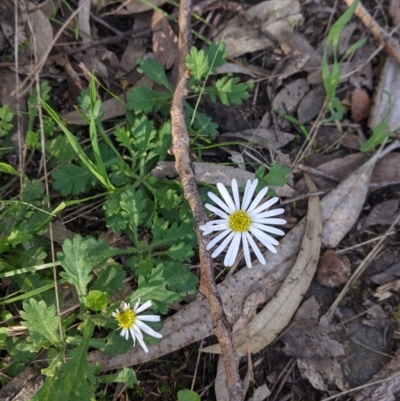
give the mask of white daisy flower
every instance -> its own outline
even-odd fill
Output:
[[[134,346],[137,339],[146,354],[149,350],[143,340],[143,336],[142,331],[156,338],[162,338],[162,335],[156,332],[142,321],[151,321],[153,322],[160,321],[160,316],[154,315],[147,315],[139,316],[138,314],[147,309],[153,304],[149,300],[139,307],[140,299],[139,299],[132,310],[129,303],[123,303],[121,313],[118,309],[114,312],[112,314],[118,322],[118,326],[122,329],[120,334],[127,340],[129,339],[129,332],[133,338]]]
[[[214,232],[223,231],[210,241],[207,246],[207,250],[211,249],[218,243],[222,241],[212,254],[213,259],[216,257],[230,244],[224,260],[224,266],[232,266],[236,259],[241,242],[242,243],[245,260],[248,268],[252,267],[249,244],[261,264],[266,265],[265,259],[253,238],[253,236],[259,241],[269,250],[275,254],[277,251],[275,246],[279,245],[278,241],[266,233],[278,235],[285,235],[282,230],[269,226],[272,225],[281,225],[286,223],[285,219],[275,218],[271,218],[285,212],[282,208],[267,211],[268,209],[278,201],[279,197],[275,197],[259,205],[261,201],[268,191],[268,187],[263,188],[258,194],[252,202],[251,201],[258,182],[257,178],[252,182],[248,179],[245,189],[242,203],[240,203],[238,187],[236,179],[232,179],[232,186],[233,199],[226,188],[222,183],[218,183],[217,187],[223,199],[222,200],[214,194],[209,191],[208,195],[220,208],[207,204],[204,206],[222,219],[210,221],[199,227],[203,231],[203,235],[207,235]]]

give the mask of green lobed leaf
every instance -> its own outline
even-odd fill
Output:
[[[24,311],[19,312],[24,321],[24,325],[28,328],[29,332],[28,341],[40,347],[45,347],[47,348],[52,345],[56,346],[57,348],[61,348],[63,345],[59,335],[59,329],[60,317],[57,315],[54,304],[47,307],[44,301],[37,302],[36,300],[31,298],[28,303],[23,304]]]
[[[189,54],[186,57],[186,64],[187,68],[191,71],[192,76],[198,81],[206,75],[209,70],[210,66],[208,57],[206,57],[206,53],[203,49],[199,50],[195,47],[192,47]]]
[[[95,378],[93,374],[93,368],[90,367],[87,361],[87,351],[94,328],[94,324],[89,320],[86,325],[82,338],[77,348],[72,354],[72,359],[69,360],[58,369],[55,376],[47,378],[43,386],[31,399],[31,401],[55,400],[66,401],[87,401],[94,397],[95,383]]]
[[[169,93],[163,93],[153,90],[152,90],[147,87],[133,87],[127,94],[127,102],[126,106],[128,110],[132,110],[136,114],[147,114],[153,112],[160,112],[163,114],[167,114],[169,111],[169,106],[171,102],[173,96]]]
[[[109,294],[106,292],[101,291],[97,290],[91,290],[88,294],[85,299],[85,305],[90,309],[96,312],[100,311],[107,306],[110,298]]]
[[[148,120],[147,116],[143,116],[140,118],[136,119],[133,126],[131,130],[131,134],[133,142],[134,148],[138,150],[141,156],[147,152],[153,146],[149,143],[155,138],[156,132],[153,128],[153,122]]]
[[[191,272],[188,266],[181,263],[173,262],[169,262],[165,261],[158,266],[162,266],[165,283],[167,284],[168,289],[177,293],[183,296],[190,294],[195,294],[197,291],[198,277]]]
[[[0,138],[8,135],[12,128],[13,128],[13,124],[11,123],[14,116],[14,113],[13,113],[8,105],[4,105],[0,107]]]
[[[101,270],[98,275],[96,281],[93,283],[92,288],[94,290],[106,291],[111,296],[117,289],[121,288],[121,284],[124,279],[126,275],[125,271],[123,269],[119,264],[115,263],[107,266],[106,268]]]
[[[150,79],[156,83],[162,85],[168,89],[173,93],[173,88],[168,79],[165,72],[164,68],[158,63],[156,59],[152,58],[149,58],[145,60],[141,60],[138,62],[139,66],[137,70],[141,73],[145,75]]]
[[[66,239],[62,247],[63,249],[63,253],[58,253],[57,256],[64,270],[60,275],[73,285],[75,286],[81,303],[83,303],[87,292],[87,287],[93,276],[89,273],[94,269],[94,265],[89,255],[89,249],[90,245],[89,241],[84,240],[80,235],[75,235],[71,242],[71,239]]]
[[[152,302],[152,308],[155,312],[159,311],[164,314],[166,314],[168,310],[168,306],[172,304],[176,300],[180,299],[180,295],[166,289],[166,284],[164,278],[163,270],[162,266],[157,266],[152,272],[150,277],[146,278],[139,276],[138,284],[138,288],[129,298],[129,303],[134,304],[139,298],[142,304],[150,299]]]
[[[231,104],[236,104],[240,105],[244,99],[247,99],[249,95],[248,92],[248,86],[243,83],[238,83],[240,78],[236,78],[224,76],[216,82],[215,86],[206,88],[207,93],[209,93],[211,100],[215,102],[217,96],[223,104],[227,106]]]
[[[121,210],[121,215],[128,221],[128,225],[137,227],[144,222],[147,215],[146,210],[147,201],[140,189],[136,191],[133,186],[129,186],[124,193],[121,194],[121,199],[120,203],[122,211]]]
[[[258,188],[260,188],[271,185],[276,186],[283,186],[288,183],[289,180],[287,176],[290,172],[290,167],[284,166],[279,163],[274,163],[276,164],[272,165],[267,175],[264,177],[265,171],[265,167],[261,166],[256,170],[255,174],[255,178],[259,178],[259,183]]]
[[[76,165],[72,163],[70,163],[62,166],[54,172],[52,173],[53,183],[53,189],[60,192],[62,196],[73,195],[78,195],[88,191],[92,187],[98,182],[91,172],[85,167]]]

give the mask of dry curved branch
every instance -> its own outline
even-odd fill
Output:
[[[198,227],[208,219],[199,195],[193,165],[190,158],[189,139],[184,114],[184,105],[187,86],[188,72],[186,68],[186,56],[189,51],[191,35],[190,19],[191,15],[191,0],[181,0],[179,16],[179,71],[178,84],[174,93],[171,110],[172,128],[172,151],[175,157],[175,163],[183,188],[185,197],[188,201],[193,213],[199,245],[201,277],[200,288],[200,293],[207,299],[213,323],[214,332],[220,344],[227,377],[227,385],[230,401],[242,401],[243,385],[238,372],[238,358],[232,342],[231,329],[224,312],[222,302],[215,282],[212,258],[206,248],[207,241]]]

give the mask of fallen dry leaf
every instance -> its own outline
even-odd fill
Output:
[[[340,254],[334,253],[336,252],[328,248],[322,256],[318,265],[317,273],[316,277],[320,284],[332,288],[340,286],[347,282],[351,275],[350,260],[345,256]]]
[[[298,24],[303,20],[300,10],[300,5],[298,0],[282,0],[278,1],[264,1],[247,10],[246,13],[250,19],[255,17],[258,21],[262,21],[262,28],[266,30],[276,37],[281,36],[282,32],[293,32],[293,26]],[[253,27],[241,17],[235,17],[227,23],[224,29],[220,30],[217,35],[213,39],[217,44],[221,41],[225,42],[227,52],[230,57],[237,57],[244,54],[272,47],[274,45],[269,38],[259,30]]]
[[[50,22],[48,17],[39,9],[36,10],[28,14],[31,21],[31,26],[34,32],[30,32],[29,42],[29,46],[31,53],[36,55],[37,59],[39,60],[45,55],[53,40],[53,29]]]
[[[361,211],[367,194],[373,169],[379,156],[378,152],[346,179],[340,183],[334,192],[330,192],[326,197],[328,202],[333,197],[339,200],[339,207],[336,207],[324,210],[323,245],[329,248],[335,248],[356,222]]]
[[[369,277],[369,278],[373,283],[378,284],[385,284],[399,278],[400,276],[400,262],[396,263],[395,263],[388,268],[387,268],[383,271],[382,272]]]
[[[389,199],[378,204],[374,206],[368,216],[364,221],[361,226],[362,229],[372,226],[379,225],[391,225],[397,216],[399,212],[399,199]]]
[[[368,95],[363,89],[355,88],[351,94],[351,112],[352,118],[355,123],[359,123],[360,122],[369,116],[370,109],[371,103],[370,99]]]
[[[324,88],[322,85],[318,85],[306,94],[302,99],[297,109],[298,119],[301,123],[306,123],[310,121],[316,117],[320,112],[324,104],[326,93]]]
[[[263,310],[256,315],[247,326],[233,333],[233,338],[236,349],[239,356],[245,356],[249,349],[251,353],[258,352],[272,342],[282,330],[289,322],[297,309],[313,277],[316,270],[320,252],[322,223],[320,202],[318,197],[310,197],[308,204],[308,209],[305,232],[301,243],[300,250],[295,263],[273,299],[265,306]],[[219,345],[214,345],[209,347],[204,348],[202,352],[208,352],[219,353],[220,349]],[[305,177],[310,191],[315,191],[316,187],[306,175]]]
[[[385,119],[389,110],[389,104],[391,104],[391,110],[386,128],[389,132],[399,128],[400,124],[400,65],[391,57],[387,57],[383,68],[381,74],[378,85],[374,92],[373,100],[368,125],[372,130]]]
[[[153,51],[156,61],[168,70],[172,68],[178,58],[178,41],[177,37],[171,28],[168,19],[164,15],[157,11],[154,11],[151,23],[151,27],[153,34],[152,41],[153,39]]]
[[[159,7],[166,2],[163,0],[150,0],[146,3],[139,0],[130,0],[129,2],[125,1],[121,1],[122,4],[117,7],[116,10],[103,15],[119,15],[119,16],[136,14],[145,12],[153,9]]]
[[[309,85],[305,79],[301,78],[296,80],[285,86],[280,91],[275,97],[272,102],[272,108],[279,111],[284,114],[292,114],[296,111],[297,107],[302,99],[309,90]]]

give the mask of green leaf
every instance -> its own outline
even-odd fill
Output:
[[[45,347],[47,348],[52,345],[56,346],[57,348],[61,348],[63,344],[59,336],[59,328],[60,318],[56,313],[55,306],[51,304],[48,308],[44,301],[37,302],[36,300],[30,298],[29,303],[24,303],[23,308],[25,309],[19,313],[24,320],[24,324],[28,329],[30,334],[27,339],[30,342],[39,347]]]
[[[127,227],[127,219],[121,215],[121,208],[120,203],[122,194],[124,190],[119,188],[115,192],[107,196],[107,200],[103,207],[105,211],[106,221],[106,226],[110,228],[115,232],[119,232]]]
[[[388,109],[385,117],[373,130],[371,137],[360,147],[360,151],[365,152],[369,151],[380,145],[391,133],[391,132],[386,131],[386,127],[388,123],[392,110],[392,105],[391,96],[387,91],[383,92],[388,96]]]
[[[147,202],[141,190],[135,191],[134,186],[129,186],[124,193],[121,194],[121,199],[120,204],[122,209],[121,214],[126,220],[129,226],[137,228],[140,224],[142,224],[147,215],[146,210],[146,206]]]
[[[226,62],[227,53],[226,50],[226,44],[222,42],[221,42],[217,44],[215,42],[211,42],[211,43],[208,48],[205,49],[206,53],[206,56],[208,60],[208,63],[211,67],[212,65],[213,73],[215,73],[216,66],[217,67],[223,66]]]
[[[278,163],[274,163],[276,164],[272,165],[267,175],[264,177],[265,171],[265,167],[261,166],[256,170],[255,174],[255,178],[259,178],[259,183],[258,188],[260,188],[271,185],[276,186],[283,186],[288,183],[289,180],[287,176],[290,172],[290,167],[284,166]]]
[[[201,400],[199,395],[196,393],[190,390],[184,389],[185,390],[181,390],[177,393],[178,401],[199,401]]]
[[[87,351],[93,331],[94,325],[91,321],[87,321],[83,336],[77,348],[72,354],[72,358],[59,368],[55,376],[47,378],[43,386],[31,399],[31,401],[55,400],[66,401],[87,401],[94,397],[95,383],[95,378],[93,374],[93,368],[90,367],[87,361]]]
[[[160,219],[156,223],[152,228],[153,237],[153,241],[151,245],[152,248],[169,245],[176,245],[182,242],[186,244],[191,245],[194,247],[197,242],[196,235],[194,228],[192,219],[187,219],[180,224],[174,223],[169,227],[170,222]]]
[[[112,330],[106,338],[97,339],[92,339],[90,343],[91,347],[98,349],[108,355],[113,356],[126,353],[128,350],[132,348],[133,344],[131,341],[127,341],[124,337],[121,337],[120,333],[117,328],[116,322]]]
[[[148,278],[144,278],[143,276],[139,276],[138,285],[137,289],[128,299],[131,304],[134,304],[139,298],[142,304],[150,299],[152,302],[152,308],[155,312],[160,311],[161,313],[166,314],[168,310],[168,306],[172,304],[176,300],[180,299],[180,295],[177,294],[166,289],[165,285],[166,285],[163,275],[163,270],[162,266],[157,266],[152,272],[151,276]]]
[[[110,297],[108,293],[106,292],[101,291],[97,290],[93,290],[88,293],[88,294],[85,299],[85,305],[90,309],[96,312],[100,311],[108,305],[109,299]]]
[[[131,141],[132,141],[130,132],[125,128],[127,127],[116,127],[115,132],[114,130],[114,135],[116,139],[120,144],[131,152],[133,151],[132,145]]]
[[[131,270],[135,272],[136,275],[141,276],[148,277],[150,276],[152,271],[156,264],[156,263],[153,258],[149,257],[147,257],[143,259],[139,256],[134,255],[126,260],[126,266],[130,268]]]
[[[207,136],[205,135],[213,136],[218,134],[218,125],[208,116],[198,111],[197,111],[194,119],[192,128],[194,129],[197,135],[202,136]],[[190,126],[191,115],[187,115],[187,126]]]
[[[40,181],[36,180],[34,181],[26,181],[26,182],[22,190],[21,199],[22,202],[25,202],[31,204],[35,206],[39,206],[41,202],[44,192],[43,187],[42,189]]]
[[[197,292],[197,288],[198,280],[197,276],[190,272],[190,270],[188,266],[181,263],[173,262],[163,262],[158,266],[162,266],[165,283],[167,284],[169,290],[173,291],[180,294],[182,296],[189,294],[194,294]]]
[[[199,50],[195,47],[192,47],[189,53],[186,58],[186,64],[187,68],[191,71],[192,76],[198,81],[200,81],[202,77],[206,75],[209,70],[210,66],[208,56],[207,58],[204,49]]]
[[[149,58],[145,60],[141,60],[138,62],[139,66],[137,70],[141,73],[145,75],[150,79],[156,83],[165,87],[173,93],[173,87],[169,82],[166,75],[164,68],[153,58]]]
[[[59,162],[69,161],[73,159],[75,155],[75,153],[68,139],[65,135],[60,135],[52,139],[47,140],[45,145],[46,149],[46,153],[51,155],[57,159],[57,164],[61,163]]]
[[[126,367],[125,366],[122,370],[116,373],[108,375],[105,375],[100,378],[101,383],[110,383],[117,382],[124,383],[128,388],[132,388],[139,383],[137,379],[136,375],[133,369]]]
[[[78,195],[88,191],[92,187],[98,182],[89,170],[85,167],[70,163],[62,166],[54,172],[52,173],[53,183],[53,189],[60,192],[62,196],[73,195]]]
[[[62,247],[64,253],[58,253],[57,256],[65,272],[60,272],[60,275],[73,285],[75,286],[81,303],[83,303],[87,292],[87,287],[93,276],[89,273],[93,270],[94,266],[93,262],[89,256],[89,249],[90,243],[82,238],[80,235],[75,235],[72,241],[70,239],[66,239]]]
[[[0,173],[4,173],[12,175],[18,176],[19,174],[12,166],[6,163],[2,162],[0,162]]]
[[[163,93],[153,90],[152,90],[147,87],[133,87],[127,94],[127,102],[126,106],[128,110],[132,110],[136,114],[147,114],[153,112],[159,112],[159,111],[163,114],[167,114],[169,110],[172,97],[171,93]]]
[[[36,357],[39,349],[35,348],[33,344],[26,341],[18,337],[10,337],[5,342],[5,347],[8,352],[11,356],[14,363],[21,363],[25,364],[29,363],[32,359]]]
[[[13,127],[13,125],[11,122],[14,116],[14,113],[13,113],[8,105],[3,105],[0,109],[0,138],[5,136],[9,134],[9,133]]]
[[[150,143],[154,138],[157,132],[153,128],[153,122],[148,120],[147,116],[143,116],[143,117],[136,119],[131,131],[131,135],[133,140],[134,146],[140,153],[141,158],[144,152],[144,154],[151,148]]]
[[[244,99],[247,99],[249,95],[248,92],[248,86],[243,83],[237,83],[240,81],[239,78],[230,78],[225,76],[217,81],[214,87],[207,87],[206,90],[209,94],[212,101],[216,102],[216,95],[224,105],[229,106],[231,103],[240,105]]]
[[[126,275],[125,271],[123,269],[119,264],[115,263],[107,266],[106,268],[101,270],[98,275],[96,280],[91,288],[94,290],[106,291],[111,296],[117,289],[121,288],[121,283]]]

